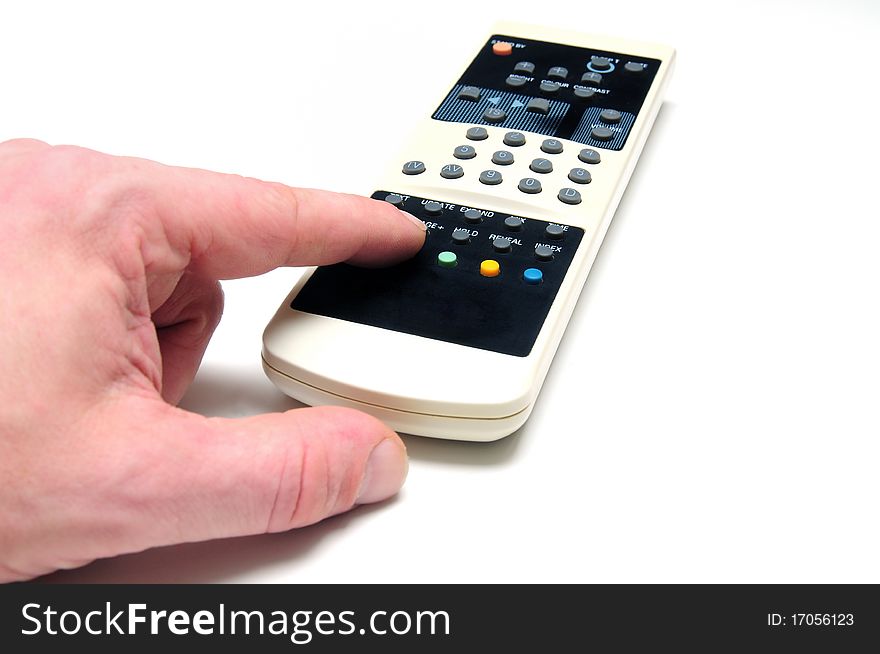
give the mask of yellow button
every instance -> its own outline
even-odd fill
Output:
[[[480,275],[488,277],[494,277],[500,275],[500,266],[498,262],[494,260],[483,260],[480,266]]]
[[[507,42],[495,42],[492,47],[494,54],[502,56],[510,55],[512,53],[513,47],[511,43]]]

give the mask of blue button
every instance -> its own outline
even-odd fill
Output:
[[[535,285],[542,283],[543,274],[541,270],[534,268],[527,268],[523,274],[523,278],[526,283]]]

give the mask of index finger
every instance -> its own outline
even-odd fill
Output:
[[[130,159],[132,171],[146,207],[140,209],[161,226],[161,231],[146,234],[149,240],[166,241],[169,249],[166,267],[160,249],[152,259],[152,264],[168,271],[180,266],[181,256],[189,261],[188,267],[198,273],[218,280],[257,275],[281,266],[321,265],[344,261],[365,265],[391,264],[414,255],[424,245],[425,223],[387,203],[359,196],[312,189],[298,189],[277,183],[196,169],[167,166],[146,160]]]

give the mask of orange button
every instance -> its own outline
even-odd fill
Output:
[[[497,42],[493,44],[492,50],[494,54],[504,56],[510,55],[513,49],[513,45],[508,42]]]
[[[500,275],[500,265],[497,261],[493,260],[483,260],[480,266],[480,275],[488,277],[494,277]]]

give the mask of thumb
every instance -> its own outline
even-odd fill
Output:
[[[409,470],[405,447],[396,433],[374,418],[354,410],[335,407],[308,408],[238,419],[207,418],[155,401],[146,412],[159,412],[158,420],[144,416],[139,424],[148,426],[130,453],[122,475],[130,542],[120,544],[124,550],[131,551],[167,544],[281,531],[314,523],[362,504],[381,501],[397,493]]]

